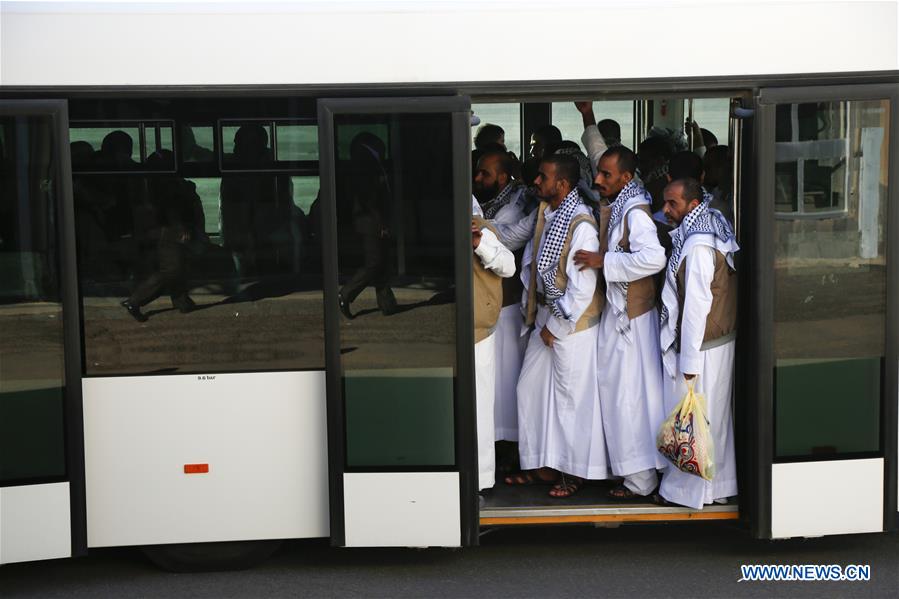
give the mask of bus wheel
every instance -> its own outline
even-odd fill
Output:
[[[262,541],[245,541],[175,544],[147,546],[142,547],[143,552],[151,561],[164,570],[175,572],[192,572],[238,570],[251,568],[261,563],[271,556],[281,546],[282,540],[266,540]]]

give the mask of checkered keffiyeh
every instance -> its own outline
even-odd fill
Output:
[[[724,255],[730,268],[735,269],[733,256],[739,249],[733,230],[726,218],[721,212],[709,206],[708,199],[712,196],[704,192],[703,201],[686,216],[678,228],[671,232],[672,244],[672,251],[666,271],[666,280],[662,291],[660,317],[660,342],[664,367],[670,377],[675,377],[677,366],[676,355],[679,351],[679,312],[681,308],[677,294],[677,285],[676,276],[685,255],[685,249],[695,244],[709,245]]]
[[[510,181],[494,198],[485,203],[482,207],[485,219],[489,220],[493,220],[501,209],[511,202],[517,191],[525,186],[517,181]]]
[[[654,181],[664,178],[668,175],[668,170],[669,166],[667,162],[650,172],[645,174],[645,177],[641,172],[640,177],[646,185]]]
[[[614,201],[611,205],[611,211],[609,225],[609,232],[613,230],[620,224],[623,217],[626,212],[625,208],[629,209],[632,205],[632,200],[642,197],[645,203],[651,204],[651,198],[643,186],[636,179],[632,179],[619,193]]]
[[[554,219],[545,235],[545,239],[540,251],[537,267],[538,274],[543,282],[544,294],[547,304],[551,306],[553,312],[558,318],[569,319],[557,306],[557,300],[563,296],[563,291],[558,289],[555,283],[555,278],[559,260],[568,232],[571,221],[577,209],[583,202],[577,189],[573,189],[565,198],[557,210]]]
[[[635,207],[641,204],[651,205],[651,197],[639,181],[633,178],[619,193],[615,200],[611,205],[611,211],[608,229],[609,234],[619,226],[627,213]],[[629,283],[623,281],[608,283],[608,296],[610,309],[616,319],[616,331],[631,343],[630,320],[627,314],[627,298]],[[625,252],[617,243],[614,248],[608,248],[608,251],[617,252]]]
[[[680,256],[687,238],[692,235],[699,233],[712,234],[716,239],[716,250],[722,247],[728,251],[722,251],[725,255],[732,254],[737,249],[731,249],[736,245],[734,233],[729,223],[720,211],[710,207],[706,197],[711,198],[710,194],[704,193],[703,201],[686,216],[680,226],[671,232],[672,244],[672,252],[669,262],[669,271],[676,274],[680,264]]]

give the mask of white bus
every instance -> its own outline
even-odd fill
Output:
[[[665,2],[343,1],[329,2],[0,2],[0,563],[85,555],[91,547],[144,546],[171,566],[259,556],[281,539],[329,537],[333,546],[473,546],[485,528],[537,524],[738,520],[750,535],[764,539],[895,530],[897,510],[897,405],[899,398],[899,155],[890,140],[898,139],[899,19],[896,2]],[[729,148],[726,172],[740,243],[740,312],[734,407],[740,496],[700,510],[607,499],[600,484],[568,500],[552,500],[541,491],[503,486],[482,500],[477,493],[470,224],[472,115],[505,128],[507,146],[524,156],[534,130],[553,123],[574,142],[584,130],[573,101],[593,101],[596,115],[620,122],[622,142],[635,148],[654,127],[678,132],[690,116]],[[389,275],[357,296],[352,321],[341,316],[337,292],[372,254],[361,242],[346,191],[350,140],[365,130],[387,148]],[[382,314],[379,293],[392,288],[398,306]]]

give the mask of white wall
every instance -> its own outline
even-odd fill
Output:
[[[158,2],[120,3],[2,2],[0,32],[0,85],[169,85],[436,82],[642,78],[890,70],[899,68],[897,4],[893,1],[867,2],[793,0],[781,2],[751,2],[695,0],[689,2],[561,0],[553,3],[530,0],[376,1],[322,0],[302,2]],[[484,45],[500,43],[509,49],[501,59],[485,56]],[[542,47],[554,49],[541,60]]]

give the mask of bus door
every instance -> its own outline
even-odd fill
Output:
[[[334,546],[463,546],[477,543],[477,513],[471,281],[470,100],[464,96],[423,98],[323,99],[318,103],[325,308],[331,537]]]
[[[762,89],[757,97],[756,140],[757,189],[746,204],[746,234],[751,236],[751,355],[758,360],[749,393],[757,399],[752,427],[753,532],[758,537],[776,538],[885,531],[894,526],[897,509],[897,379],[899,331],[899,152],[889,141],[899,139],[896,86],[835,86],[823,87]]]
[[[83,555],[86,549],[85,505],[81,427],[80,357],[70,162],[68,148],[68,118],[66,101],[0,101],[0,564]]]

